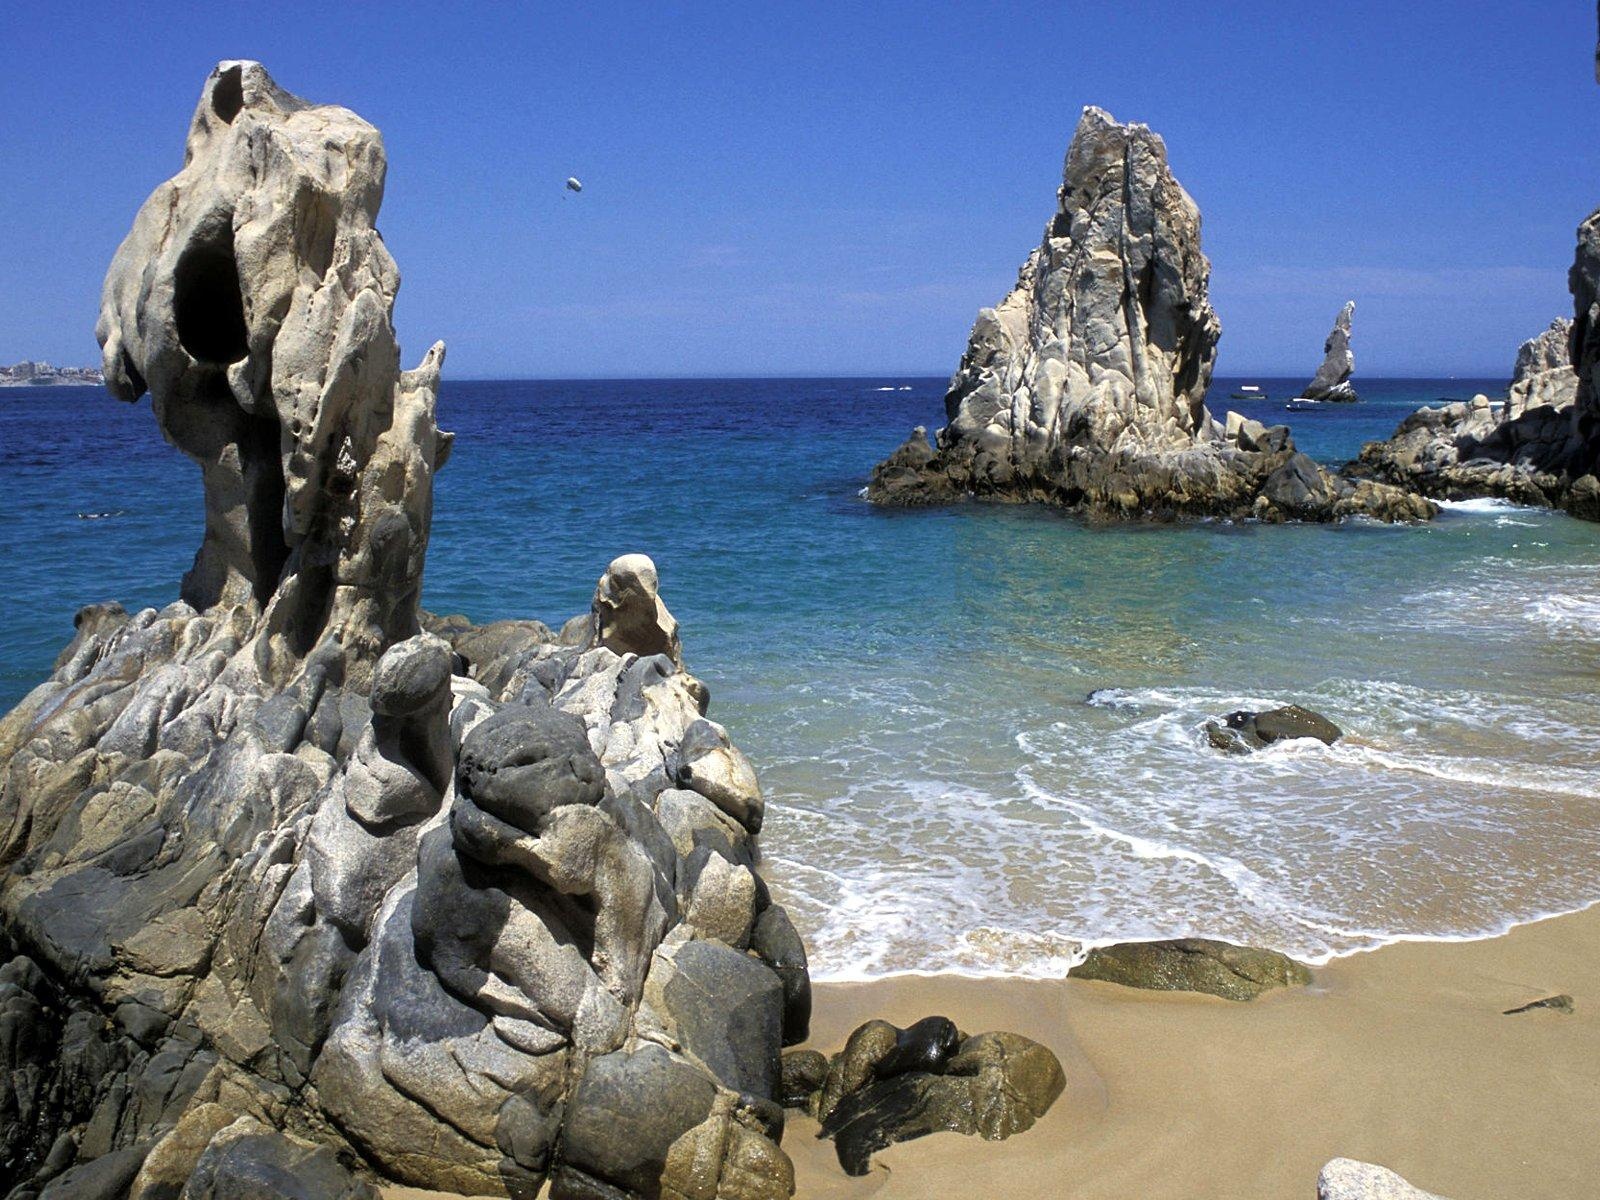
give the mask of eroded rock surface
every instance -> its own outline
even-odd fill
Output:
[[[418,610],[434,479],[450,444],[433,419],[442,346],[402,372],[390,315],[400,277],[375,228],[386,164],[379,133],[353,113],[289,96],[254,62],[225,62],[206,80],[180,171],[143,206],[108,273],[99,328],[109,388],[130,402],[148,391],[160,431],[201,467],[206,533],[179,600],[159,611],[90,606],[51,676],[0,722],[0,1171],[24,1195],[78,1173],[143,1197],[243,1195],[262,1174],[302,1180],[309,1196],[370,1195],[348,1168],[447,1191],[565,1196],[785,1197],[793,1189],[776,1102],[781,1047],[804,1038],[810,998],[803,946],[755,871],[763,795],[751,765],[706,713],[707,690],[688,673],[649,558],[619,558],[599,581],[592,608],[560,636],[533,620],[479,625]]]
[[[1445,1200],[1435,1194],[1416,1188],[1395,1172],[1376,1164],[1341,1158],[1329,1161],[1320,1171],[1317,1186],[1317,1200]]]
[[[1354,372],[1354,356],[1351,348],[1352,326],[1355,303],[1348,300],[1341,310],[1325,342],[1324,359],[1311,381],[1301,393],[1303,398],[1327,402],[1356,402],[1360,398],[1349,381]]]
[[[1043,502],[1109,517],[1244,517],[1324,521],[1358,513],[1386,520],[1427,519],[1435,510],[1429,502],[1395,487],[1334,477],[1296,449],[1285,426],[1266,427],[1231,412],[1220,422],[1204,406],[1221,326],[1208,300],[1209,264],[1201,250],[1199,209],[1170,172],[1164,142],[1144,125],[1120,125],[1101,109],[1086,108],[1068,151],[1056,212],[1002,304],[980,313],[946,396],[947,425],[932,443],[921,429],[873,471],[867,497],[880,504],[909,505],[976,499]]]
[[[864,1175],[870,1168],[872,1155],[888,1146],[938,1132],[957,1132],[998,1141],[1029,1129],[1049,1110],[1066,1086],[1060,1062],[1048,1048],[1016,1033],[994,1032],[965,1037],[948,1018],[933,1015],[902,1030],[880,1019],[858,1027],[831,1061],[812,1051],[795,1052],[784,1059],[785,1104],[810,1111],[822,1123],[818,1136],[833,1139],[839,1163],[849,1175]]]
[[[1277,952],[1207,939],[1188,938],[1175,940],[1123,943],[1092,949],[1083,963],[1071,969],[1071,978],[1105,981],[1131,987],[1155,990],[1201,992],[1236,1001],[1249,1001],[1272,989],[1310,984],[1312,977],[1308,968]]]

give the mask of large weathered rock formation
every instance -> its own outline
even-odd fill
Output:
[[[1524,342],[1519,349],[1502,416],[1506,420],[1514,420],[1529,410],[1543,406],[1555,409],[1566,409],[1575,401],[1578,381],[1571,362],[1572,321],[1565,317],[1556,319],[1541,334]]]
[[[933,445],[921,429],[872,473],[867,497],[882,504],[945,503],[969,498],[1049,503],[1107,516],[1222,516],[1317,520],[1362,514],[1388,519],[1424,519],[1434,512],[1430,503],[1392,487],[1334,477],[1296,449],[1285,426],[1266,427],[1232,413],[1219,422],[1204,407],[1220,326],[1207,297],[1210,265],[1201,251],[1199,210],[1171,173],[1163,141],[1143,125],[1120,125],[1098,108],[1087,108],[1069,147],[1056,212],[1021,271],[1017,285],[998,307],[981,311],[945,399],[948,423]]]
[[[560,1197],[784,1197],[793,1189],[776,1095],[781,1048],[806,1036],[810,993],[803,946],[755,871],[763,799],[749,763],[705,713],[708,692],[689,674],[648,558],[620,558],[599,581],[592,612],[556,635],[538,623],[434,620],[418,609],[435,473],[450,445],[433,420],[442,346],[403,372],[390,316],[400,277],[375,228],[386,166],[379,133],[352,113],[289,96],[254,62],[223,62],[207,81],[188,136],[184,167],[144,205],[107,276],[99,332],[110,389],[129,402],[148,391],[161,432],[201,466],[206,533],[179,600],[158,612],[88,607],[52,675],[0,722],[0,1171],[21,1196],[235,1196],[264,1173],[307,1196],[370,1195],[348,1168],[430,1187]]]
[[[1354,371],[1354,356],[1351,348],[1352,326],[1355,303],[1348,300],[1341,310],[1325,342],[1324,351],[1325,357],[1311,381],[1301,393],[1302,398],[1328,402],[1356,402],[1360,398],[1349,381]]]
[[[1600,284],[1600,215],[1599,211],[1579,228],[1578,256],[1569,277],[1577,311],[1576,320],[1560,319],[1520,347],[1505,405],[1496,407],[1482,394],[1470,401],[1423,408],[1405,418],[1388,441],[1368,443],[1346,471],[1349,476],[1388,482],[1443,499],[1498,497],[1525,504],[1562,508],[1579,517],[1600,521],[1600,401],[1600,334],[1596,289]]]

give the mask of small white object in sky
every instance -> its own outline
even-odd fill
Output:
[[[568,177],[565,183],[566,189],[572,192],[577,193],[581,192],[583,186],[580,180],[574,177]]]

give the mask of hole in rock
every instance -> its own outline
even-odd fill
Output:
[[[230,125],[243,107],[242,70],[238,67],[232,67],[222,73],[213,87],[211,97],[213,110],[219,119]]]
[[[231,221],[224,221],[216,233],[193,243],[180,258],[175,271],[175,317],[180,343],[199,362],[224,365],[244,359],[248,353],[248,340],[239,275],[235,261]]]

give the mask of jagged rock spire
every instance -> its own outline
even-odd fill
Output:
[[[1349,381],[1354,371],[1354,356],[1351,348],[1352,326],[1355,301],[1345,302],[1324,344],[1324,360],[1302,394],[1307,399],[1335,402],[1353,402],[1360,399]]]
[[[219,605],[250,605],[267,613],[269,657],[298,658],[327,636],[375,653],[417,630],[417,605],[430,524],[432,473],[445,461],[450,437],[436,430],[433,405],[445,348],[435,344],[416,371],[402,372],[391,315],[401,277],[374,224],[383,195],[386,160],[379,131],[345,108],[308,103],[280,89],[258,62],[226,61],[210,73],[191,122],[182,169],[145,201],[106,276],[97,331],[108,389],[128,402],[148,391],[163,435],[201,466],[205,492],[206,534],[182,589],[184,599],[200,610]]]
[[[1199,209],[1171,172],[1164,141],[1143,124],[1120,124],[1100,108],[1085,108],[1068,151],[1055,212],[1010,294],[997,307],[981,310],[946,397],[947,424],[933,445],[920,430],[872,473],[867,497],[886,504],[940,503],[968,498],[1039,501],[1111,516],[1255,516],[1267,519],[1328,519],[1350,513],[1409,519],[1427,517],[1432,506],[1394,490],[1336,480],[1295,449],[1287,430],[1230,415],[1220,423],[1204,407],[1221,327],[1208,299],[1209,263],[1201,250]]]

